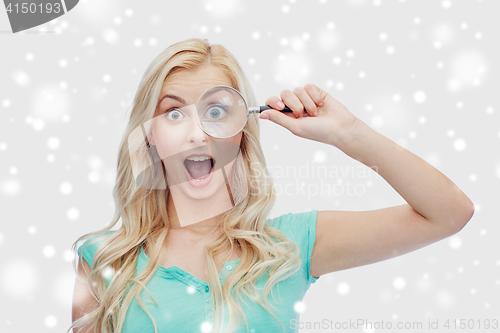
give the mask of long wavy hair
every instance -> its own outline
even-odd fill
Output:
[[[162,178],[161,163],[157,163],[144,139],[131,140],[132,134],[154,116],[163,83],[168,76],[180,70],[194,70],[208,64],[220,70],[230,79],[233,88],[242,94],[250,106],[256,106],[256,100],[247,78],[233,55],[223,46],[209,43],[206,39],[193,38],[173,44],[158,55],[146,70],[142,78],[133,102],[133,107],[120,144],[117,165],[117,174],[113,194],[116,209],[111,223],[102,229],[79,237],[71,247],[77,260],[77,244],[83,240],[97,237],[87,245],[95,243],[99,239],[103,240],[93,258],[87,280],[88,286],[92,285],[99,305],[96,309],[76,320],[68,330],[89,325],[97,333],[99,327],[102,333],[121,332],[128,307],[134,298],[151,319],[157,333],[157,324],[140,299],[140,292],[145,289],[156,304],[146,286],[162,262],[162,247],[169,228],[167,201],[169,193],[168,183]],[[244,168],[242,173],[233,170],[231,179],[233,183],[238,174],[246,174],[246,178],[237,180],[246,183],[249,193],[231,209],[223,213],[220,223],[221,236],[213,243],[205,247],[208,281],[216,311],[214,332],[224,325],[225,313],[223,303],[227,304],[229,323],[223,332],[231,332],[240,325],[243,317],[248,331],[248,323],[239,302],[240,296],[245,295],[252,301],[260,304],[283,326],[276,315],[271,311],[268,296],[274,285],[294,274],[300,263],[298,246],[277,229],[270,226],[267,218],[276,200],[272,179],[268,172],[259,138],[260,133],[258,117],[250,115],[243,131],[240,147],[241,163],[235,163],[233,169]],[[214,258],[229,248],[233,250],[237,245],[241,250],[241,261],[221,285]],[[143,244],[147,247],[150,259],[142,272],[134,277],[139,253]],[[267,272],[269,276],[260,296],[254,283]],[[108,232],[121,219],[121,227],[114,232]],[[157,184],[148,188],[139,185],[138,178],[142,178],[141,183]],[[111,276],[110,283],[106,283],[105,276]],[[139,177],[136,170],[144,170]]]

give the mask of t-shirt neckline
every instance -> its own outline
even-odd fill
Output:
[[[197,277],[175,265],[166,267],[160,264],[159,269],[164,272],[173,274],[181,278],[187,278],[191,280],[197,281],[199,284],[208,285],[207,282]],[[239,264],[241,257],[238,258],[238,259],[225,262],[220,273],[219,274],[219,278],[222,282],[233,268]],[[145,252],[142,246],[140,248],[140,255],[146,261],[150,260],[150,259]]]

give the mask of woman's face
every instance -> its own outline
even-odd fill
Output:
[[[152,136],[149,141],[156,146],[159,155],[164,163],[170,188],[174,186],[186,196],[195,199],[204,199],[214,197],[218,191],[227,191],[221,168],[223,165],[227,175],[229,175],[241,143],[242,131],[232,137],[225,139],[219,139],[208,136],[201,129],[196,121],[196,104],[200,96],[208,89],[218,85],[231,86],[230,80],[217,68],[210,66],[206,66],[195,70],[181,70],[171,75],[165,80],[160,94],[159,101],[152,124]],[[193,154],[198,156],[199,161],[187,158]],[[209,156],[213,159],[202,161]]]

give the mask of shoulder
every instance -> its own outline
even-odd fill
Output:
[[[286,237],[298,241],[303,240],[305,236],[309,235],[311,232],[315,232],[316,222],[318,210],[310,210],[312,211],[297,213],[287,213],[271,219],[267,221],[269,225],[278,229],[285,234]]]
[[[282,232],[287,238],[296,242],[298,246],[303,254],[309,254],[312,250],[314,244],[316,233],[316,223],[318,210],[312,210],[312,211],[297,213],[287,213],[279,216],[268,221],[269,226],[276,228]]]
[[[319,278],[310,276],[310,261],[316,238],[316,226],[318,210],[310,210],[312,211],[297,213],[289,213],[281,215],[268,221],[269,225],[278,229],[289,239],[295,242],[299,250],[299,255],[301,260],[304,264],[305,276],[309,285],[316,282]]]
[[[97,250],[104,240],[110,235],[116,232],[116,230],[109,230],[102,233],[96,235],[90,236],[85,240],[83,244],[79,246],[77,251],[78,255],[82,255],[89,265],[91,266],[94,255]]]

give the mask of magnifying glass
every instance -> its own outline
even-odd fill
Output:
[[[249,114],[261,112],[268,109],[273,109],[269,106],[265,106],[249,107],[246,101],[239,91],[231,87],[220,85],[207,89],[200,97],[196,105],[196,120],[201,129],[209,136],[220,139],[229,138],[237,134],[243,129],[246,124]],[[290,108],[286,107],[280,112],[293,112]]]

